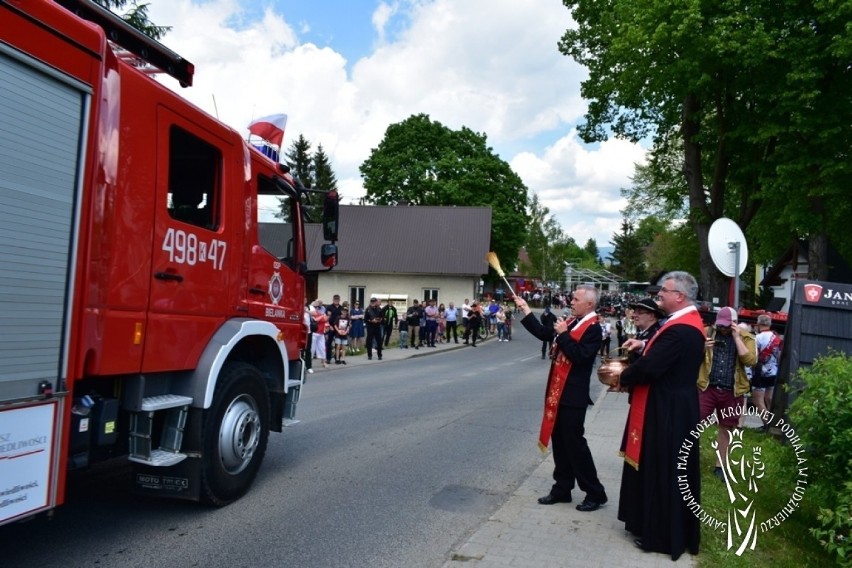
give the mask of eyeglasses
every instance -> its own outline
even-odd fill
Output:
[[[676,293],[684,295],[684,293],[678,290],[672,289],[666,289],[665,287],[661,287],[656,298],[659,299],[660,295],[658,294],[667,293]]]

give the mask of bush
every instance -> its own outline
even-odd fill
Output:
[[[827,551],[835,556],[841,566],[852,566],[852,546],[848,545],[852,527],[852,460],[849,455],[852,450],[852,370],[852,358],[842,353],[832,352],[827,356],[818,358],[810,369],[801,369],[797,375],[804,384],[804,389],[789,409],[789,415],[807,450],[811,488],[820,498],[822,507],[818,516],[820,526],[809,529]]]

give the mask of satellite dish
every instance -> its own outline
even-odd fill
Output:
[[[744,234],[736,223],[730,219],[722,217],[716,220],[710,227],[708,235],[708,246],[711,257],[718,270],[728,277],[738,277],[745,269],[748,259],[748,250]]]

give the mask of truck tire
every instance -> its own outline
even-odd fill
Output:
[[[269,395],[260,371],[253,366],[245,363],[226,363],[220,375],[211,406],[204,412],[202,436],[201,493],[202,501],[219,506],[227,504],[243,496],[249,489],[261,465],[266,450],[269,434],[270,404]]]

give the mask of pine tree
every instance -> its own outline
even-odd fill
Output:
[[[290,169],[291,175],[296,178],[307,188],[312,188],[314,181],[314,164],[313,159],[310,153],[311,144],[301,133],[298,138],[292,142],[289,148],[285,154],[286,162]],[[283,198],[279,198],[279,206],[280,210],[275,216],[282,219],[287,219],[289,215],[289,205],[287,199]]]
[[[313,186],[314,178],[314,170],[313,159],[310,152],[311,144],[301,133],[298,138],[293,142],[288,150],[285,154],[291,175],[299,179],[305,187],[309,188]]]
[[[318,144],[317,149],[313,157],[313,169],[315,182],[314,187],[318,190],[324,191],[337,190],[337,180],[332,168],[328,157],[323,148],[322,144]],[[312,193],[307,195],[304,201],[308,217],[312,222],[319,222],[323,203],[323,194]]]
[[[337,180],[332,168],[328,157],[323,148],[322,144],[319,144],[313,158],[313,166],[316,183],[316,188],[324,191],[337,190]]]
[[[628,279],[636,281],[644,281],[646,277],[646,270],[644,252],[640,238],[634,229],[632,224],[625,219],[622,223],[620,233],[613,235],[612,242],[614,249],[609,257],[613,262],[613,269]]]

